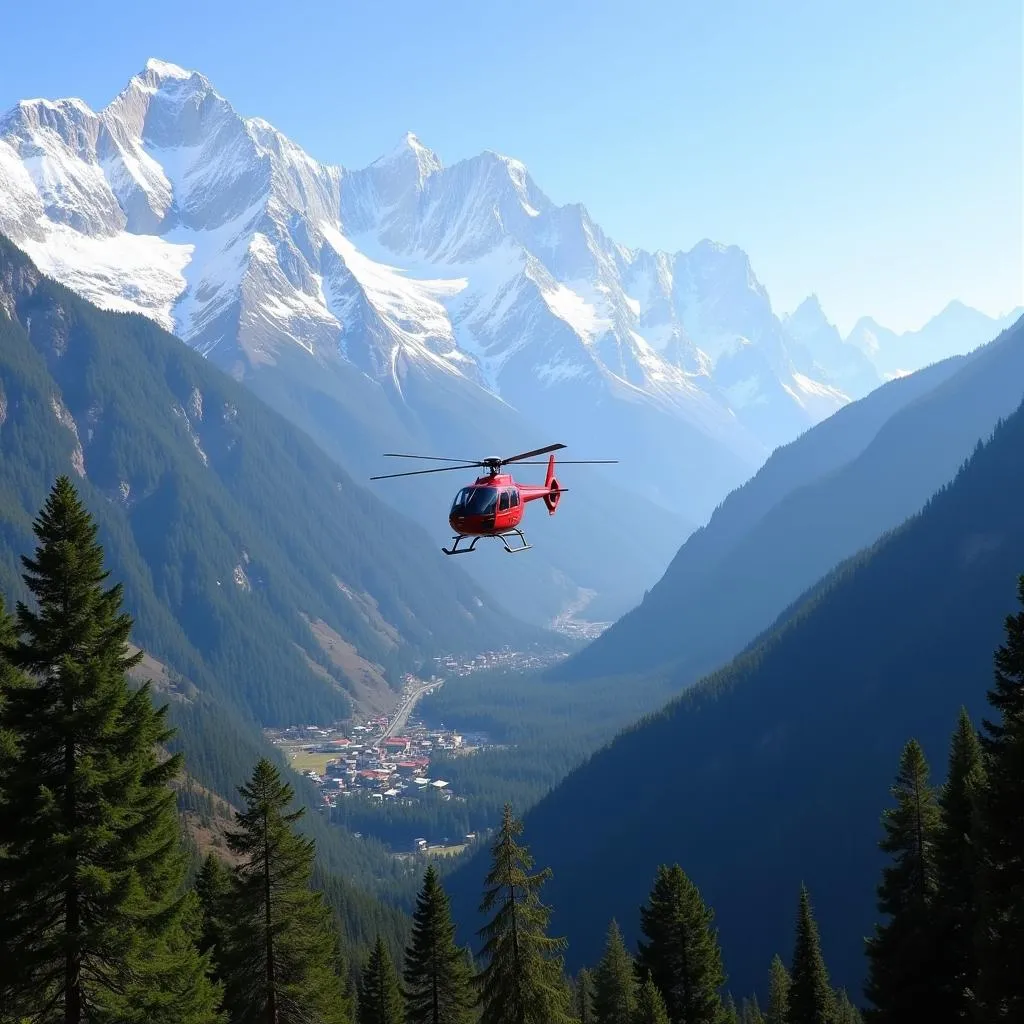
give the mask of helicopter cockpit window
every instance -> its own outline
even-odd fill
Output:
[[[468,487],[462,489],[456,497],[451,510],[452,514],[477,516],[492,513],[498,504],[498,489],[493,487]]]
[[[505,512],[509,509],[510,498],[508,490],[503,490],[500,495],[499,506],[499,511]]]
[[[520,502],[520,498],[518,490],[514,489],[510,493],[510,505],[514,508],[519,506]]]

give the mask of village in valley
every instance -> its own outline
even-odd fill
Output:
[[[470,736],[443,727],[429,728],[413,714],[418,701],[442,686],[447,678],[462,677],[485,671],[540,669],[566,656],[566,651],[520,651],[504,648],[467,657],[446,656],[434,658],[432,673],[426,680],[407,672],[393,712],[357,722],[347,721],[330,726],[298,725],[266,731],[269,739],[283,750],[293,768],[311,781],[319,790],[322,809],[328,812],[345,798],[358,795],[384,806],[387,801],[447,800],[460,799],[446,779],[430,770],[438,755],[468,755],[489,745],[485,736]],[[416,839],[413,852],[459,851],[477,839],[474,834],[433,846],[424,838]]]

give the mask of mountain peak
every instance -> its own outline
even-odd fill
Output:
[[[378,169],[397,164],[407,164],[411,161],[415,164],[420,185],[432,174],[442,169],[442,162],[435,152],[423,144],[414,132],[408,130],[397,145],[387,154],[377,159],[371,166]]]
[[[175,64],[151,57],[147,61],[143,73],[149,73],[156,77],[171,79],[186,80],[199,73],[186,70]]]
[[[198,71],[184,69],[178,65],[155,58],[149,58],[143,70],[133,77],[122,96],[135,90],[157,94],[180,101],[196,94],[212,92],[213,88],[209,80]]]
[[[797,326],[803,330],[831,326],[830,322],[826,316],[816,293],[813,293],[802,301],[795,311],[784,318],[787,325]]]

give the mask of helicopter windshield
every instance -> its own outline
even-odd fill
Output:
[[[467,515],[485,515],[494,511],[498,500],[498,489],[493,487],[468,487],[462,489],[456,497],[451,510],[452,514]]]

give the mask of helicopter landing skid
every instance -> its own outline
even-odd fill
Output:
[[[519,528],[514,529],[499,536],[505,548],[506,552],[514,554],[524,551],[532,547],[526,540],[525,536]],[[521,544],[514,548],[509,545],[507,538],[517,536]]]
[[[472,552],[480,538],[479,536],[474,536],[468,547],[459,548],[459,543],[463,540],[467,539],[465,535],[457,535],[453,537],[454,542],[451,549],[444,547],[441,550],[447,555],[454,555]]]
[[[526,540],[525,536],[518,527],[505,533],[494,535],[501,540],[507,553],[514,554],[527,550],[533,547]],[[457,535],[452,538],[454,542],[450,548],[442,547],[442,551],[447,555],[463,554],[472,552],[481,536],[474,536],[468,546],[459,548],[460,542],[468,539],[467,535]],[[510,546],[507,538],[515,536],[521,543],[515,547]]]

